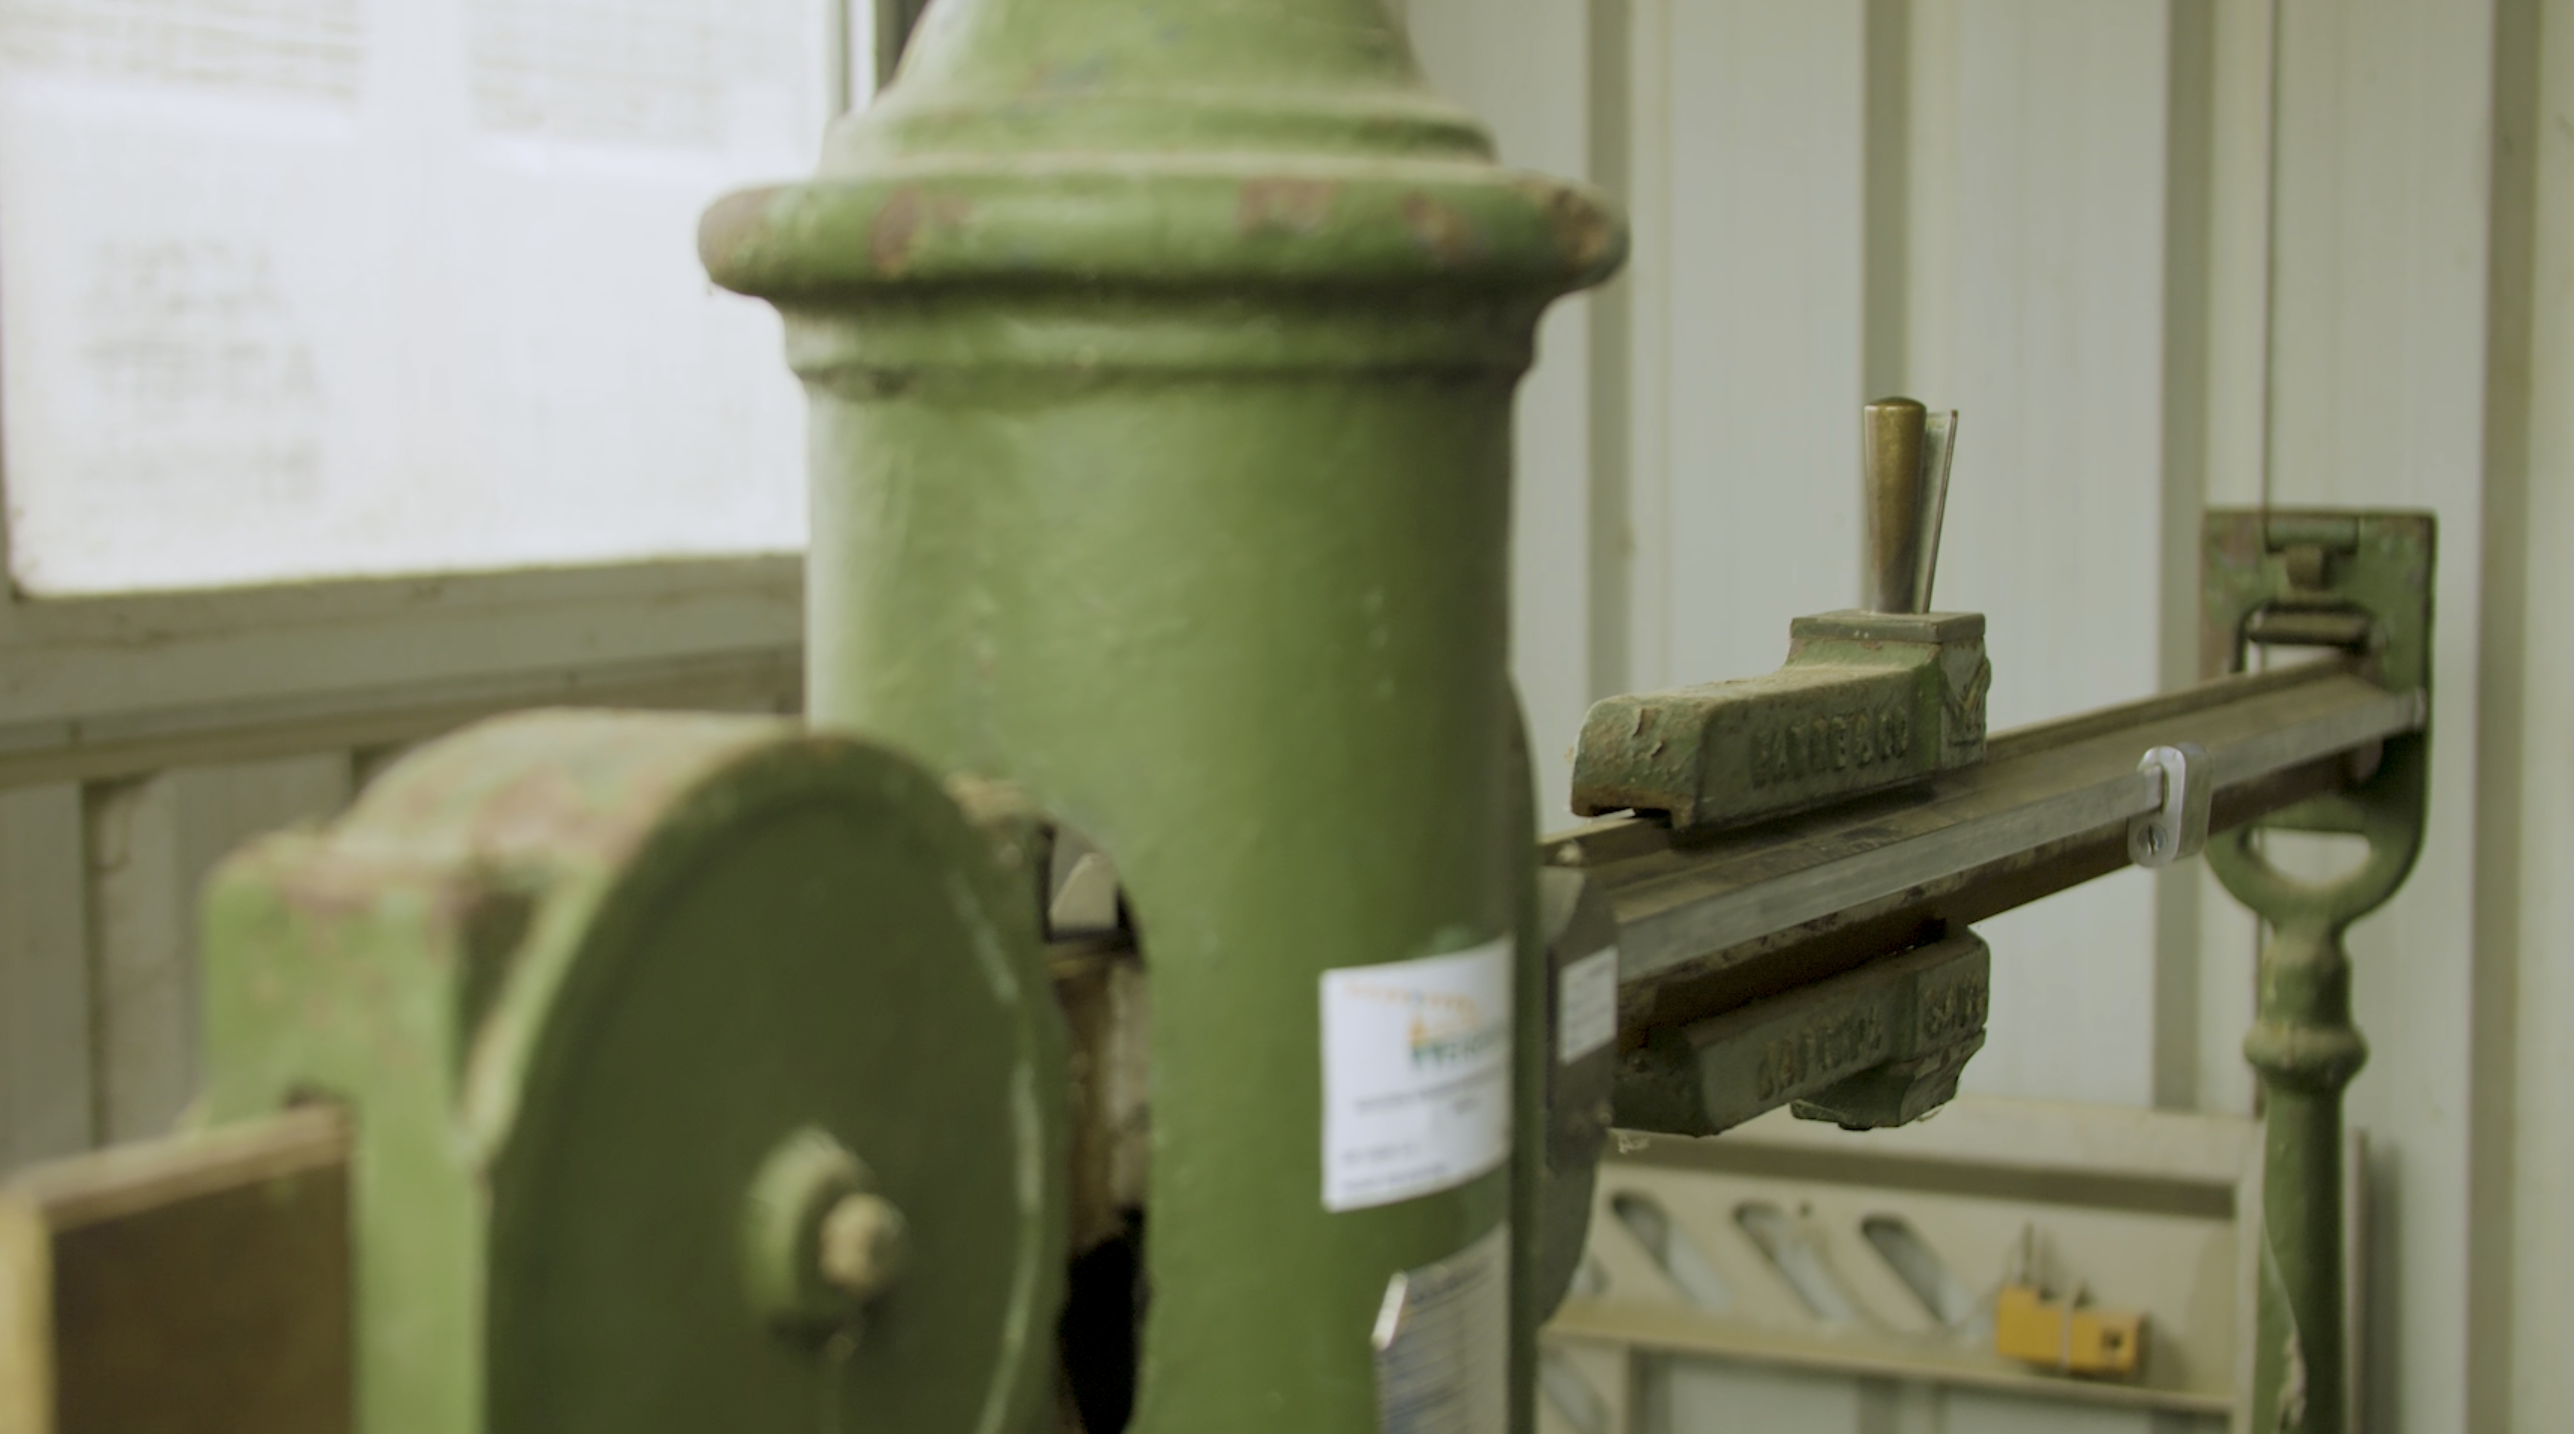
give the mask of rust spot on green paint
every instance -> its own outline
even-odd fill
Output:
[[[1617,227],[1599,206],[1578,190],[1551,184],[1530,184],[1525,189],[1542,204],[1558,250],[1575,270],[1588,272],[1613,257],[1618,241]]]
[[[770,203],[780,191],[776,186],[732,192],[713,204],[702,215],[698,232],[698,248],[701,262],[719,282],[737,269],[745,250],[754,247],[766,227]]]
[[[972,201],[962,195],[927,193],[918,185],[902,187],[888,199],[869,226],[868,245],[871,264],[877,272],[893,277],[906,271],[918,242],[931,227],[953,226],[962,222],[972,210]]]
[[[1401,205],[1404,222],[1411,235],[1442,264],[1458,263],[1470,258],[1483,248],[1482,238],[1466,215],[1426,194],[1415,192],[1405,195]]]
[[[1247,180],[1239,188],[1236,219],[1237,231],[1247,235],[1276,229],[1299,234],[1313,234],[1325,223],[1341,186],[1337,181],[1282,177]]]

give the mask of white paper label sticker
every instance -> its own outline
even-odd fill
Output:
[[[1503,1163],[1510,1147],[1512,938],[1506,937],[1468,951],[1406,961],[1326,971],[1320,978],[1323,1080],[1323,1202],[1333,1212],[1372,1207],[1453,1188]]]
[[[1559,973],[1557,997],[1558,1057],[1561,1063],[1572,1063],[1609,1044],[1615,1038],[1618,977],[1618,951],[1614,945],[1564,966]]]
[[[1509,1228],[1505,1223],[1454,1256],[1391,1276],[1373,1332],[1381,1434],[1493,1434],[1507,1424]]]

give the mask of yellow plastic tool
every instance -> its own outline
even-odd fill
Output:
[[[2049,1299],[2039,1288],[2021,1283],[2002,1286],[1995,1305],[1995,1348],[2001,1355],[2067,1373],[2122,1378],[2133,1377],[2139,1369],[2146,1337],[2146,1318],[2142,1312],[2105,1309],[2079,1304],[2075,1298]]]

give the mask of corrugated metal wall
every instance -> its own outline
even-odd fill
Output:
[[[1627,278],[1550,316],[1522,410],[1517,659],[1540,754],[1564,755],[1591,696],[1773,666],[1790,614],[1845,604],[1856,592],[1855,404],[1898,388],[1966,412],[1940,596],[1991,614],[1999,723],[2125,698],[2187,676],[2199,507],[2264,499],[2432,507],[2444,523],[2433,839],[2407,893],[2357,935],[2359,1017],[2375,1048],[2351,1107],[2374,1137],[2373,1427],[2410,1433],[2553,1429],[2574,1401],[2574,1365],[2555,1348],[2573,1322],[2574,978],[2552,954],[2574,922],[2574,576],[2574,67],[2574,0],[1409,0],[1433,78],[1490,118],[1510,159],[1595,180],[1627,201],[1638,241]],[[551,671],[544,692],[629,691],[561,674],[684,648],[648,701],[732,706],[792,701],[729,669],[693,699],[689,664],[773,653],[793,624],[791,584],[674,577],[537,600],[508,587],[358,594],[324,635],[277,616],[314,597],[0,613],[0,1165],[162,1127],[188,1091],[193,884],[241,835],[336,807],[395,729],[416,735],[493,696],[491,674]],[[2132,874],[1997,922],[1994,1042],[1969,1075],[1983,1089],[2243,1110],[2252,928],[2221,894],[2188,872],[2156,881]],[[417,694],[321,722],[335,694],[398,678]],[[165,723],[191,701],[257,718]],[[425,630],[402,613],[428,602],[450,615]]]
[[[2354,934],[2358,1015],[2375,1053],[2351,1093],[2351,1118],[2372,1133],[2371,1428],[2419,1433],[2555,1429],[2574,1400],[2574,1368],[2554,1347],[2574,1321],[2574,1243],[2561,1214],[2574,1169],[2574,982],[2548,954],[2574,914],[2574,648],[2564,554],[2574,538],[2574,3],[2532,0],[1408,0],[1416,41],[1437,84],[1486,115],[1511,161],[1590,177],[1628,205],[1636,252],[1621,282],[1551,318],[1522,413],[1520,672],[1541,754],[1564,754],[1586,701],[1607,691],[1755,672],[1778,662],[1788,616],[1856,598],[1855,405],[1892,390],[1964,410],[1939,599],[1990,614],[1994,718],[2005,725],[2135,695],[2191,676],[2198,512],[2207,504],[2312,502],[2434,509],[2442,524],[2432,832],[2405,894]],[[2188,871],[2158,880],[2132,872],[1995,922],[1993,1038],[1967,1083],[1991,1091],[2248,1112],[2252,1085],[2241,1061],[2255,931],[2217,887]]]

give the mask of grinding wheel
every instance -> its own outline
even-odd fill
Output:
[[[763,719],[546,712],[487,724],[405,758],[332,828],[271,839],[229,865],[210,898],[209,1023],[217,1119],[320,1093],[355,1107],[361,1427],[366,1432],[1007,1431],[1028,1426],[1052,1397],[1053,1325],[1064,1269],[1064,1054],[1020,853],[971,824],[931,776],[884,750]]]

